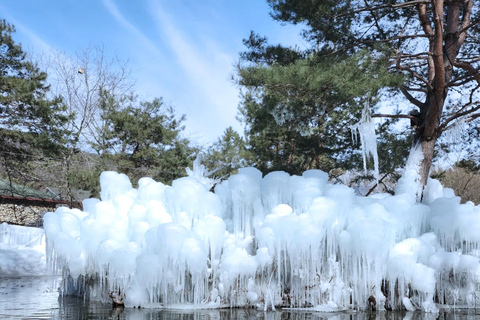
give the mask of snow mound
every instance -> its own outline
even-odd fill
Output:
[[[46,268],[45,253],[45,244],[44,229],[11,225],[4,223],[0,225],[0,276],[27,276],[48,274],[48,269]]]

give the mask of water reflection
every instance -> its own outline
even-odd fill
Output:
[[[442,311],[438,314],[428,314],[421,312],[387,312],[365,313],[361,312],[327,313],[323,313],[303,311],[286,311],[266,312],[250,309],[198,310],[200,311],[176,310],[142,309],[135,309],[113,308],[110,306],[92,303],[88,304],[74,299],[67,299],[62,302],[59,316],[53,319],[100,319],[131,320],[157,320],[161,319],[176,320],[218,320],[222,319],[251,320],[263,319],[268,320],[308,320],[312,319],[319,320],[438,320],[467,320],[480,318],[480,310],[469,309],[471,310]]]
[[[0,319],[51,319],[52,315],[58,310],[58,293],[56,289],[60,279],[56,277],[14,277],[4,278],[0,277]]]
[[[59,278],[37,277],[0,278],[0,319],[46,319],[63,320],[67,319],[78,320],[108,319],[121,320],[156,320],[160,319],[179,320],[218,320],[222,319],[275,320],[305,320],[309,319],[330,320],[467,320],[480,318],[480,309],[458,310],[443,311],[438,314],[427,314],[420,312],[396,312],[356,313],[352,312],[338,313],[322,313],[303,311],[289,311],[265,312],[254,309],[235,309],[191,311],[183,310],[137,309],[112,308],[111,304],[103,304],[92,302],[87,302],[80,299],[69,297],[59,299],[57,290]]]

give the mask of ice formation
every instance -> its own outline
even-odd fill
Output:
[[[0,225],[0,276],[24,276],[48,274],[50,270],[46,269],[45,256],[45,238],[43,229],[11,225],[4,223]]]
[[[101,176],[101,199],[84,200],[84,210],[61,208],[44,216],[44,226],[47,238],[47,261],[51,268],[63,272],[62,294],[77,294],[89,299],[109,301],[109,292],[124,294],[126,306],[185,308],[214,308],[251,306],[266,310],[278,307],[305,308],[322,311],[336,311],[346,309],[403,309],[436,312],[440,305],[475,305],[480,294],[480,208],[471,203],[462,204],[450,189],[443,188],[438,181],[430,180],[423,203],[417,203],[414,178],[401,180],[396,195],[378,194],[367,197],[357,196],[348,186],[328,184],[328,174],[318,170],[307,171],[301,176],[291,176],[284,172],[272,172],[264,177],[256,168],[245,168],[216,186],[215,193],[209,192],[208,183],[198,180],[195,174],[175,180],[170,187],[149,178],[142,178],[136,190],[125,175],[106,171]]]
[[[375,129],[375,124],[371,117],[370,113],[369,104],[366,105],[362,112],[362,117],[359,122],[351,127],[353,139],[355,143],[357,139],[357,130],[360,137],[361,148],[363,161],[363,165],[365,173],[367,173],[367,161],[370,156],[374,163],[374,175],[377,182],[379,178],[379,164],[377,148]]]

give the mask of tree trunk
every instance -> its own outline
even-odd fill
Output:
[[[437,139],[419,141],[422,149],[423,157],[420,167],[420,182],[422,186],[422,192],[421,199],[423,199],[423,190],[427,184],[433,159],[434,154],[434,150],[435,144]]]
[[[446,91],[445,85],[441,84],[440,89],[445,95],[439,95],[435,93],[435,89],[427,98],[423,108],[421,108],[420,115],[420,124],[417,129],[416,135],[413,143],[421,146],[423,157],[419,170],[421,189],[421,193],[418,198],[423,201],[423,191],[428,181],[430,171],[434,155],[434,151],[436,142],[441,133],[439,130],[440,122],[440,117],[442,113],[444,104],[444,98],[446,95]]]
[[[430,171],[434,154],[435,143],[441,134],[440,125],[440,120],[448,90],[448,83],[452,76],[452,63],[455,59],[458,52],[457,49],[458,35],[454,35],[458,28],[459,13],[458,6],[458,2],[453,1],[448,10],[446,28],[444,25],[444,0],[437,0],[433,2],[433,29],[423,4],[419,6],[419,18],[425,32],[430,38],[430,48],[431,58],[428,63],[429,81],[428,90],[425,102],[420,107],[419,123],[414,142],[420,144],[422,149],[423,157],[419,170],[421,187],[421,193],[418,198],[423,200],[423,191],[428,181]],[[445,27],[447,35],[446,44],[444,41],[444,27]]]

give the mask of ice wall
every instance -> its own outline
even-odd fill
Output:
[[[84,202],[85,212],[61,208],[44,216],[44,227],[46,232],[48,261],[51,267],[64,273],[62,294],[83,294],[86,298],[109,301],[108,293],[124,294],[126,306],[209,308],[252,306],[264,309],[279,307],[312,308],[322,311],[349,309],[403,309],[436,312],[439,305],[474,305],[479,295],[480,209],[472,203],[462,204],[450,189],[445,189],[435,180],[429,181],[424,204],[417,203],[415,192],[408,192],[411,178],[400,182],[397,195],[378,194],[367,197],[356,196],[348,186],[328,184],[328,174],[317,170],[307,171],[301,176],[291,176],[283,172],[274,172],[263,177],[255,168],[246,168],[215,187],[215,193],[209,192],[209,185],[194,175],[174,181],[170,187],[148,178],[140,179],[138,189],[134,189],[126,176],[112,172],[104,172],[101,176],[101,199],[89,199]]]
[[[0,277],[13,276],[23,276],[42,275],[47,274],[49,270],[46,268],[45,257],[45,243],[44,230],[39,228],[26,227],[22,226],[10,225],[3,222],[0,226]]]

